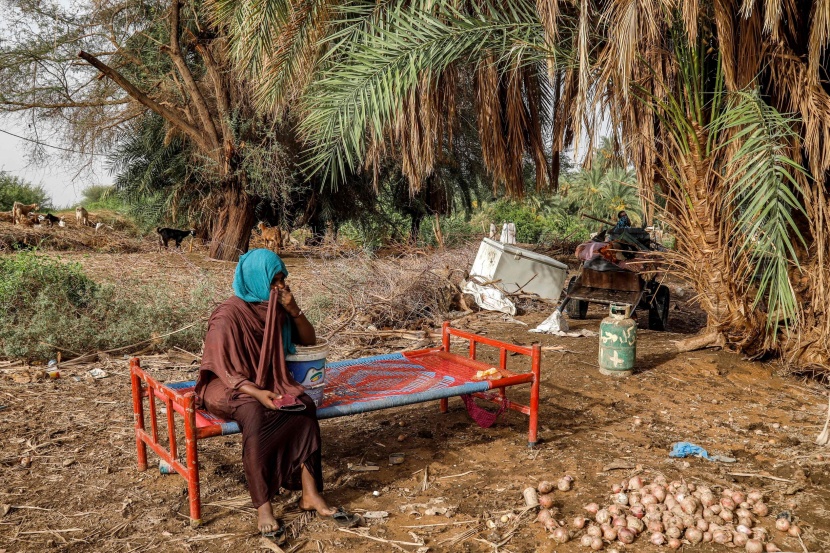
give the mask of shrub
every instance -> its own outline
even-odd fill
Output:
[[[39,204],[41,211],[51,208],[51,199],[42,186],[29,183],[19,178],[2,171],[0,171],[0,211],[10,211],[15,201],[25,204],[30,204],[35,203]]]
[[[189,302],[173,298],[164,290],[149,286],[129,292],[111,285],[97,283],[85,275],[80,265],[40,256],[31,251],[0,258],[0,355],[11,358],[48,359],[59,350],[72,353],[108,350],[152,339],[157,348],[168,348],[177,345],[184,348],[199,349],[205,330],[204,320],[210,312],[212,296],[203,289],[193,289]],[[195,321],[199,323],[184,331],[162,338],[157,337]]]

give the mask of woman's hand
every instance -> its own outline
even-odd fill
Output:
[[[271,391],[260,390],[260,393],[256,397],[260,402],[263,406],[269,409],[276,410],[275,400],[278,400],[282,398],[282,396]]]
[[[253,397],[259,401],[263,406],[269,409],[276,410],[277,408],[274,401],[282,398],[282,396],[271,391],[264,390],[256,387],[250,384],[246,384],[239,388],[240,391]]]
[[[297,304],[288,284],[281,288],[278,288],[278,301],[291,317],[295,317],[299,315],[301,310]]]

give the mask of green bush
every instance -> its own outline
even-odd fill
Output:
[[[42,186],[29,183],[0,170],[0,211],[10,211],[15,201],[25,204],[31,204],[36,203],[40,206],[39,210],[44,211],[51,208],[51,199]]]
[[[10,358],[49,359],[59,350],[70,354],[113,349],[152,339],[158,348],[180,347],[198,350],[205,331],[205,320],[211,309],[211,294],[202,289],[194,289],[189,300],[173,298],[164,290],[148,286],[128,292],[112,285],[98,284],[85,275],[80,265],[40,256],[31,252],[24,252],[0,258],[0,355]],[[157,337],[193,322],[199,323],[184,331],[162,338]]]

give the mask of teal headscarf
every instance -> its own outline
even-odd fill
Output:
[[[253,249],[241,256],[236,269],[233,284],[234,294],[241,299],[249,303],[270,301],[271,284],[276,274],[282,272],[287,278],[288,272],[282,259],[275,253],[268,249]],[[282,327],[282,334],[285,353],[296,353],[291,337],[291,324],[289,320]]]

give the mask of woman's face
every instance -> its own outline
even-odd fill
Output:
[[[275,275],[275,276],[271,284],[272,288],[283,289],[287,288],[286,287],[285,277],[284,273],[280,272]]]

